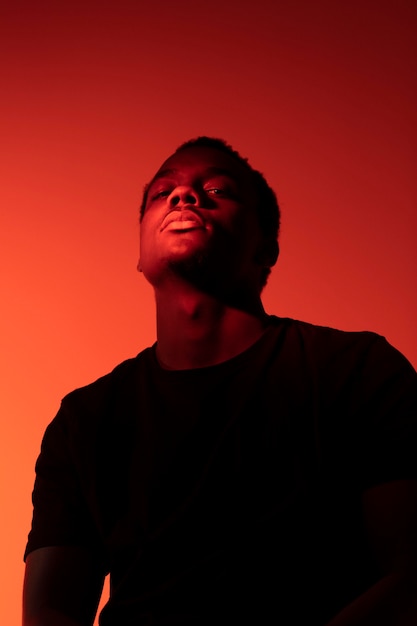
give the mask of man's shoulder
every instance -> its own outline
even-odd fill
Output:
[[[386,343],[386,339],[382,335],[370,330],[348,330],[309,322],[302,320],[287,317],[279,318],[272,316],[275,324],[282,324],[286,330],[286,334],[289,340],[295,340],[296,338],[302,343],[306,345],[310,344],[313,346],[324,346],[327,344],[331,346],[355,345],[364,347],[369,346],[375,343]]]
[[[63,406],[84,405],[88,404],[91,409],[96,404],[100,405],[108,401],[109,397],[133,386],[142,365],[146,362],[149,355],[150,348],[146,348],[133,357],[127,359],[119,363],[110,371],[91,382],[83,386],[76,388],[65,395],[62,401]]]
[[[276,324],[283,324],[285,330],[284,351],[289,360],[301,359],[311,366],[340,373],[342,370],[359,372],[363,370],[378,373],[384,373],[400,372],[415,378],[415,370],[407,358],[382,335],[374,331],[368,330],[348,330],[316,324],[291,318],[276,318]]]

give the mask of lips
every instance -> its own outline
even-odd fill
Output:
[[[195,210],[185,209],[176,210],[174,209],[169,212],[165,217],[161,225],[160,231],[169,230],[186,230],[200,228],[204,228],[205,224],[202,218]]]

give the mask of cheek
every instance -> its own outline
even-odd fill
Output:
[[[148,223],[142,222],[140,226],[139,237],[139,253],[141,265],[147,259],[152,252],[154,245],[152,240],[151,233]]]
[[[146,214],[142,219],[139,229],[139,242],[141,247],[145,247],[148,241],[153,239],[152,233],[156,231],[156,226],[155,219],[152,219],[152,214]]]
[[[250,249],[257,246],[257,242],[261,239],[261,234],[258,222],[256,219],[249,215],[244,218],[243,220],[241,216],[237,216],[232,226],[231,231],[232,234],[241,247]]]

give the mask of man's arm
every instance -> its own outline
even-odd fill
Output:
[[[363,496],[363,505],[364,519],[370,541],[381,570],[381,580],[364,594],[354,601],[329,622],[327,626],[402,626],[417,626],[417,480],[397,480],[368,489]]]
[[[94,621],[103,586],[104,576],[102,572],[94,561],[93,555],[83,548],[67,546],[41,548],[33,551],[27,556],[23,592],[23,626],[81,626],[91,626]]]

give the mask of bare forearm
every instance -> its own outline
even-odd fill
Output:
[[[326,625],[329,626],[373,626],[377,624],[381,626],[417,626],[417,580],[411,577],[406,577],[400,574],[392,574],[383,578],[375,585],[345,608]]]

